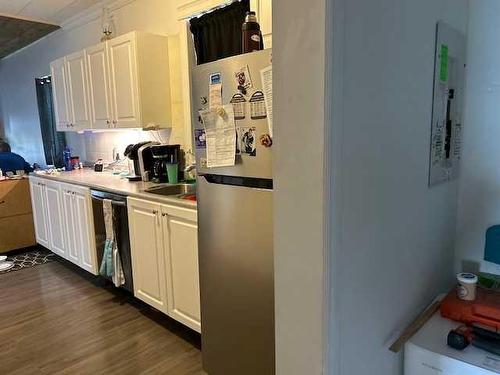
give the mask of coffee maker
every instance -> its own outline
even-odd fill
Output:
[[[131,181],[150,181],[152,176],[154,161],[152,151],[152,147],[160,144],[157,142],[146,141],[135,144],[132,144],[127,147],[124,153],[129,159],[133,161],[134,168],[133,175],[126,177]]]
[[[151,150],[153,161],[152,178],[153,182],[164,183],[170,182],[168,178],[167,168],[167,164],[179,164],[180,149],[180,145],[167,145],[161,144],[159,145],[152,145]]]

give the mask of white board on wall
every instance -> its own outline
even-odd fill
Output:
[[[431,137],[429,165],[429,186],[431,187],[444,182],[456,179],[458,176],[461,153],[465,80],[466,39],[464,35],[443,22],[437,23],[435,59],[434,84]]]

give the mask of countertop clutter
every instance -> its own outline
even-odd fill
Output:
[[[110,172],[95,172],[94,170],[85,168],[86,169],[76,170],[69,172],[63,172],[52,174],[38,172],[31,174],[34,176],[71,184],[88,187],[92,189],[97,189],[109,192],[161,203],[169,203],[188,208],[197,209],[197,202],[172,196],[164,196],[145,192],[146,189],[163,185],[158,183],[140,181],[132,182]]]

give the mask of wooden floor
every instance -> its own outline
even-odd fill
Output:
[[[65,263],[57,261],[35,267],[0,275],[0,374],[32,375],[84,374],[164,374],[181,375],[202,374],[201,367],[200,339],[199,335],[139,302],[128,295],[113,288],[103,288],[87,278],[80,272]]]

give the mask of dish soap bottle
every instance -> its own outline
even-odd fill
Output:
[[[253,10],[246,13],[245,21],[242,26],[242,53],[247,53],[262,50],[263,46],[262,34],[261,32],[259,22],[258,24],[256,14]]]

